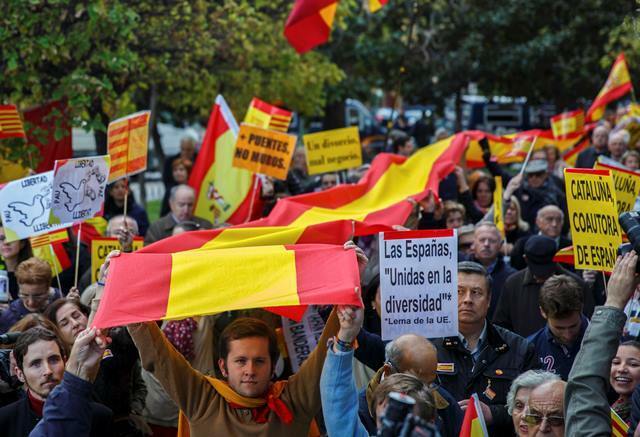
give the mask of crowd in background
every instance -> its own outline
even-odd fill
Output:
[[[0,430],[12,436],[29,435],[57,425],[45,419],[61,405],[74,405],[83,412],[67,422],[69,435],[175,436],[182,412],[190,421],[192,435],[284,435],[376,435],[391,392],[401,392],[415,399],[414,413],[443,436],[458,436],[471,394],[477,394],[491,436],[586,435],[611,419],[601,408],[606,402],[629,426],[632,436],[640,416],[640,287],[636,291],[633,276],[637,259],[633,253],[620,260],[610,281],[599,272],[579,270],[553,260],[558,250],[571,245],[563,172],[567,164],[553,144],[535,151],[523,171],[493,161],[487,141],[482,141],[484,168],[473,171],[460,166],[440,182],[439,190],[413,205],[413,212],[402,229],[458,229],[458,336],[427,339],[411,334],[386,343],[381,340],[380,280],[376,238],[362,237],[346,250],[356,250],[360,261],[364,308],[318,308],[327,322],[318,346],[296,374],[278,352],[274,330],[281,327],[281,318],[262,310],[248,310],[111,329],[107,337],[87,328],[98,306],[106,271],[96,283],[91,280],[89,248],[81,244],[79,286],[73,287],[73,266],[56,276],[47,261],[34,257],[28,239],[8,243],[0,226],[0,253],[11,299],[0,304],[0,333],[24,333],[0,357]],[[223,226],[210,218],[194,216],[195,191],[186,183],[198,153],[194,138],[184,138],[178,155],[167,157],[162,175],[165,189],[160,218],[153,223],[122,180],[109,185],[104,210],[107,236],[118,237],[123,252],[131,251],[134,236],[144,237],[145,246],[180,233]],[[295,150],[287,180],[262,179],[263,217],[281,197],[324,190],[360,180],[370,166],[312,177],[307,172],[304,149]],[[630,144],[631,135],[612,118],[594,127],[590,145],[577,157],[577,167],[592,168],[597,159],[632,170],[640,169],[640,144]],[[232,356],[240,340],[266,339],[266,358],[250,358],[260,345],[247,346],[251,370],[233,370]],[[409,157],[418,150],[410,132],[396,130],[389,137],[388,152]],[[493,220],[495,177],[503,178],[504,238]],[[266,405],[242,404],[247,399],[266,395]],[[74,257],[77,237],[71,234],[65,249]],[[86,360],[91,371],[77,370],[78,361]],[[256,431],[255,423],[267,426]]]

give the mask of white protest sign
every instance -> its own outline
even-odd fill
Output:
[[[300,323],[282,316],[282,329],[290,359],[293,372],[297,372],[302,364],[315,348],[324,328],[325,324],[322,318],[314,307],[309,306]]]
[[[49,223],[63,223],[83,221],[98,215],[102,212],[105,196],[106,185],[108,180],[110,165],[110,155],[92,157],[60,160],[55,161],[54,174],[52,186],[52,203]]]
[[[392,340],[402,335],[411,333],[430,338],[453,336],[458,334],[457,255],[457,230],[449,229],[441,230],[405,231],[379,233],[380,280],[382,319],[382,340]]]
[[[69,227],[72,223],[53,225],[49,224],[53,175],[53,170],[9,182],[0,189],[0,208],[5,235],[8,242],[14,241],[44,234],[51,231]]]

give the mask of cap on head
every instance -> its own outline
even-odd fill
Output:
[[[540,278],[546,278],[550,276],[554,273],[557,264],[552,260],[557,251],[557,245],[555,240],[543,235],[536,235],[529,238],[526,243],[524,249],[527,264],[533,275]]]
[[[531,160],[527,165],[524,171],[525,174],[530,174],[535,173],[546,172],[548,169],[548,164],[546,160],[541,159],[537,159],[535,160]]]

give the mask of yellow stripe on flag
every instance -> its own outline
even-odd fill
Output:
[[[337,1],[320,10],[319,13],[323,20],[327,25],[330,28],[332,28],[333,23],[337,7],[338,2]]]
[[[268,246],[255,252],[255,248],[238,248],[219,250],[211,250],[206,257],[195,257],[188,252],[180,252],[172,254],[171,282],[169,300],[166,314],[166,318],[181,318],[193,313],[193,308],[205,308],[226,307],[230,309],[299,305],[299,299],[297,291],[295,253],[287,250],[282,246]],[[221,278],[224,282],[215,284],[216,293],[211,293],[211,277]],[[257,296],[256,290],[265,290]]]
[[[350,203],[337,209],[314,207],[306,211],[290,225],[296,227],[303,227],[318,223],[336,220],[354,220],[363,221],[369,213],[390,207],[407,199],[407,193],[418,193],[424,190],[430,173],[424,169],[430,169],[436,161],[449,146],[455,137],[453,136],[420,150],[402,164],[392,164],[372,189],[362,196]]]

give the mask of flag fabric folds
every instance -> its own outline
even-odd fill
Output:
[[[265,102],[257,98],[253,98],[246,113],[244,122],[265,129],[287,133],[292,117],[293,113],[284,109],[278,107]]]
[[[550,119],[553,135],[555,138],[564,138],[577,132],[582,132],[584,125],[584,112],[581,108],[574,111],[562,113],[554,116]]]
[[[8,104],[10,105],[0,105],[0,139],[13,138],[26,138],[26,136],[21,118],[18,112],[16,105]]]
[[[474,393],[469,399],[460,432],[459,437],[487,437],[489,436],[486,424],[483,415],[478,395]]]
[[[300,54],[302,54],[321,44],[325,43],[329,38],[333,23],[338,2],[338,0],[296,0],[292,10],[285,24],[284,34],[291,46]]]
[[[376,157],[366,175],[356,184],[344,184],[325,191],[294,196],[279,200],[268,217],[228,228],[194,232],[180,238],[169,237],[144,248],[140,252],[157,253],[171,253],[179,250],[208,249],[223,247],[242,247],[268,244],[321,243],[333,242],[342,244],[346,239],[335,241],[334,234],[340,237],[365,235],[386,229],[390,226],[403,224],[413,209],[413,205],[407,198],[420,200],[430,191],[437,192],[439,182],[454,169],[463,154],[469,139],[465,134],[457,134],[418,151],[409,158],[390,154],[381,154]]]
[[[68,116],[66,113],[67,107],[65,101],[54,101],[41,106],[26,110],[23,114],[25,121],[29,123],[28,142],[38,148],[39,152],[40,161],[35,169],[36,173],[40,173],[52,170],[56,160],[68,159],[72,157],[73,153],[72,146],[72,130]],[[34,134],[36,129],[40,131],[40,135]]]
[[[238,125],[224,98],[218,94],[209,119],[202,146],[190,175],[189,184],[196,192],[195,215],[209,220],[213,222],[225,222],[233,224],[244,223],[249,219],[250,210],[261,212],[262,204],[260,197],[260,184],[257,176],[246,170],[237,168],[232,166],[233,154],[238,131]],[[253,195],[253,208],[251,204]]]
[[[96,327],[102,328],[163,319],[179,319],[197,315],[241,309],[287,306],[337,304],[361,306],[358,268],[355,251],[332,245],[279,245],[259,247],[207,250],[166,254],[132,253],[113,258],[110,265],[110,274],[94,323]],[[140,270],[149,274],[139,275]]]
[[[620,53],[614,62],[606,82],[594,100],[586,115],[587,122],[592,122],[600,120],[604,114],[604,110],[609,103],[620,98],[632,90],[632,84],[624,53]]]
[[[612,430],[611,437],[627,437],[629,429],[629,425],[611,408],[611,424]]]

